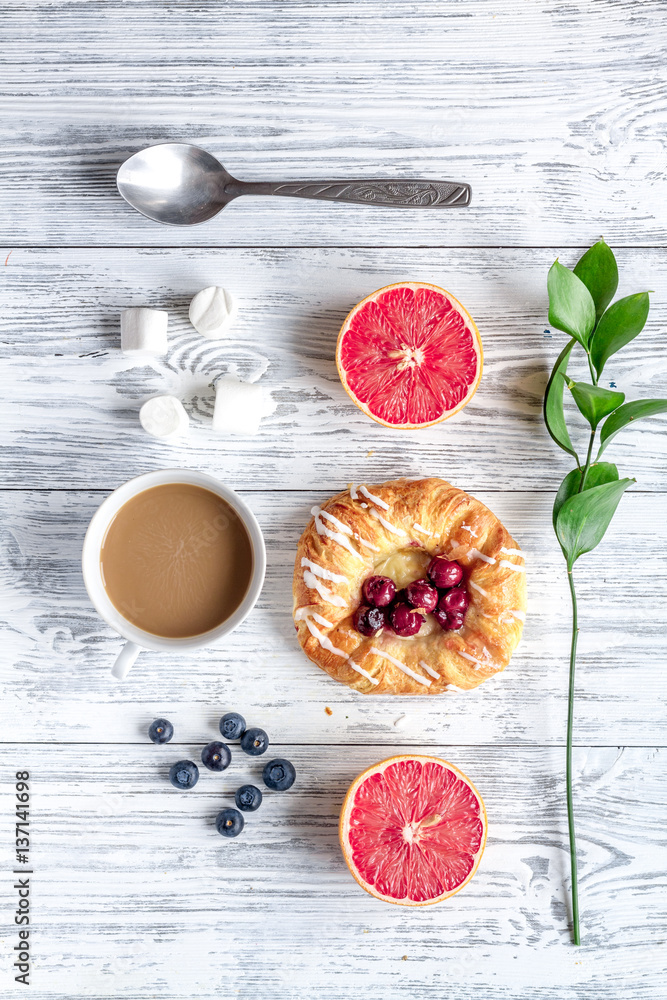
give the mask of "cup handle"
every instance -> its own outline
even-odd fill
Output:
[[[111,672],[113,677],[119,680],[124,680],[127,676],[136,659],[141,651],[141,647],[132,641],[127,641],[117,658],[114,664]]]

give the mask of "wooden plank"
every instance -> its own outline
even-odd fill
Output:
[[[6,237],[18,244],[218,245],[565,245],[605,238],[627,245],[665,243],[667,217],[658,167],[665,154],[665,36],[656,29],[664,14],[660,0],[593,2],[576,7],[521,0],[431,0],[426,8],[405,0],[382,3],[323,2],[194,4],[163,5],[155,0],[91,3],[38,1],[11,4],[3,19],[3,123],[0,133],[0,194]],[[151,224],[123,205],[115,193],[114,174],[123,158],[146,144],[168,140],[193,141],[209,149],[245,180],[393,176],[450,176],[473,184],[474,207],[457,212],[397,212],[274,199],[238,201],[213,223],[187,232]]]
[[[546,275],[556,250],[164,250],[14,250],[1,272],[5,289],[0,306],[0,362],[6,391],[0,404],[0,442],[4,447],[4,486],[111,489],[132,475],[160,466],[188,466],[217,474],[237,488],[315,489],[336,492],[349,480],[379,482],[400,475],[437,474],[471,490],[555,490],[570,464],[548,437],[541,416],[543,388],[565,336],[547,327]],[[398,432],[371,421],[354,406],[341,386],[334,360],[336,336],[348,309],[372,290],[399,279],[429,280],[446,286],[465,304],[479,325],[485,349],[485,372],[480,389],[468,407],[445,424],[416,432]],[[650,320],[643,334],[607,365],[604,384],[616,383],[630,397],[667,397],[667,362],[661,345],[667,312],[661,288],[667,287],[667,254],[663,250],[620,251],[621,293],[656,288]],[[264,421],[259,437],[224,439],[212,435],[213,380],[235,363],[244,378],[269,367],[263,380],[277,407]],[[636,476],[640,489],[665,489],[667,438],[665,418],[653,418],[621,434],[607,453],[625,474]],[[129,305],[150,305],[170,310],[169,356],[149,362],[124,358],[119,351],[119,311]],[[201,288],[214,283],[227,285],[239,301],[239,317],[230,340],[208,342],[197,335],[186,317],[190,297]],[[167,445],[146,436],[136,416],[143,400],[163,391],[179,395],[192,415],[191,444]],[[568,251],[561,259],[572,266],[581,251]],[[588,440],[580,422],[577,440],[583,450]]]
[[[407,744],[564,744],[570,623],[569,597],[564,564],[550,525],[551,496],[541,493],[479,493],[525,548],[529,601],[525,636],[508,670],[467,694],[450,692],[439,698],[362,696],[335,682],[307,660],[297,644],[291,617],[291,583],[296,542],[321,494],[261,491],[244,494],[260,520],[267,540],[268,570],[264,592],[252,616],[222,644],[186,655],[144,652],[127,681],[119,685],[108,673],[122,642],[95,613],[83,588],[78,562],[86,525],[104,494],[72,491],[4,491],[0,495],[0,588],[7,621],[2,628],[3,739],[27,743],[48,740],[90,743],[142,742],[151,719],[164,714],[191,740],[208,742],[222,712],[239,709],[250,723],[263,725],[278,742],[388,745],[398,740]],[[666,662],[662,637],[667,626],[667,589],[664,570],[664,547],[654,542],[663,535],[667,511],[667,497],[634,492],[627,494],[602,546],[579,562],[576,572],[581,628],[577,682],[576,741],[593,745],[661,745],[665,743],[663,699]]]
[[[1,818],[3,842],[10,843],[14,772],[27,767],[32,776],[33,993],[42,1000],[64,996],[210,998],[226,994],[292,1000],[308,991],[328,1000],[354,994],[396,1000],[407,992],[418,1000],[451,994],[466,1000],[567,1000],[571,997],[658,1000],[664,995],[662,934],[665,918],[664,872],[667,856],[664,822],[656,809],[665,781],[664,753],[641,749],[579,747],[576,754],[583,946],[576,950],[569,943],[566,885],[568,862],[562,751],[530,748],[453,748],[427,743],[418,749],[452,758],[479,786],[489,814],[489,842],[475,881],[449,902],[414,913],[373,900],[354,883],[341,858],[337,835],[337,816],[348,784],[365,766],[403,747],[344,747],[337,751],[286,745],[279,749],[297,765],[298,783],[289,793],[267,793],[259,812],[249,816],[241,838],[224,842],[216,833],[212,822],[240,782],[257,779],[261,765],[237,753],[223,776],[204,772],[197,787],[186,795],[171,788],[165,772],[178,756],[196,756],[200,747],[187,743],[176,746],[88,747],[6,746],[2,768]],[[12,899],[13,874],[3,867],[2,892]],[[11,948],[15,936],[8,927],[2,937]]]
[[[665,55],[661,0],[605,0],[577,6],[520,0],[392,0],[388,2],[232,0],[216,5],[130,0],[19,0],[3,12],[3,76],[0,86],[0,203],[7,246],[0,254],[0,328],[2,480],[0,484],[0,705],[0,843],[12,844],[15,770],[32,771],[34,997],[38,1000],[208,998],[439,1000],[664,1000],[664,688],[667,593],[664,571],[666,421],[651,420],[616,440],[608,456],[639,483],[624,499],[604,544],[578,566],[581,626],[575,731],[575,797],[580,854],[583,948],[570,947],[563,767],[570,612],[563,564],[549,524],[553,492],[569,465],[544,433],[539,401],[562,337],[546,324],[546,270],[557,254],[568,265],[602,233],[620,252],[622,293],[654,287],[650,326],[605,374],[631,397],[667,395],[664,349],[667,211],[661,185],[665,146]],[[352,479],[378,482],[396,475],[440,474],[479,495],[511,529],[528,554],[529,611],[524,640],[507,672],[472,693],[436,699],[366,699],[331,681],[304,658],[289,618],[293,548],[313,506]],[[270,552],[266,586],[254,614],[225,645],[182,657],[144,653],[124,685],[113,683],[107,671],[121,643],[95,614],[83,589],[78,563],[85,525],[105,493],[133,474],[169,464],[201,468],[241,489],[262,523]],[[377,759],[407,750],[443,754],[469,773],[484,795],[491,819],[488,849],[474,883],[448,904],[413,914],[372,901],[353,883],[340,857],[335,828],[340,802],[353,775]],[[480,325],[486,354],[485,380],[467,411],[446,425],[418,434],[393,434],[363,417],[343,394],[332,359],[337,331],[349,307],[374,288],[406,277],[437,281],[461,298]],[[198,142],[245,179],[405,176],[455,177],[473,183],[473,208],[443,213],[399,212],[275,199],[243,199],[208,226],[185,230],[160,227],[131,212],[115,194],[114,170],[136,148],[171,139]],[[232,707],[270,732],[273,749],[295,760],[300,779],[292,793],[268,796],[238,842],[222,843],[211,822],[242,781],[257,780],[262,766],[237,752],[225,775],[204,774],[195,792],[181,796],[165,781],[168,764],[216,737],[218,715]],[[213,440],[210,425],[214,379],[233,362],[247,376],[267,364],[275,410],[254,440]],[[170,354],[152,365],[131,363],[118,352],[118,311],[143,303],[170,309]],[[196,338],[186,319],[191,294],[211,282],[230,286],[242,308],[233,340],[216,345]],[[142,400],[165,390],[183,396],[194,423],[189,447],[163,446],[143,436],[136,418]],[[149,745],[145,729],[158,713],[173,719],[177,736],[167,748]],[[1,898],[14,900],[9,849],[0,868]],[[23,995],[5,961],[2,997]],[[16,943],[11,922],[1,937],[5,957]]]

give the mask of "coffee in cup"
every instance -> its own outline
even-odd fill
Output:
[[[253,558],[248,534],[239,516],[223,498],[205,488],[187,483],[172,483],[156,486],[138,493],[120,508],[107,528],[100,554],[101,571],[105,589],[112,603],[128,621],[152,635],[170,638],[182,638],[200,635],[215,628],[232,615],[244,598],[252,576]]]
[[[123,680],[143,647],[157,651],[188,650],[214,643],[236,629],[250,613],[261,593],[266,563],[265,548],[261,530],[250,508],[238,494],[208,474],[189,470],[169,469],[145,474],[120,486],[103,502],[91,520],[83,546],[82,563],[84,581],[92,602],[103,619],[127,640],[111,671],[116,678]]]

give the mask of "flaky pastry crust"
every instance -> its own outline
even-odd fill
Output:
[[[520,639],[525,618],[526,588],[523,557],[517,544],[493,513],[478,500],[438,478],[413,480],[399,479],[376,486],[353,486],[312,511],[313,516],[298,542],[293,584],[294,618],[299,641],[306,655],[333,678],[364,694],[437,694],[449,687],[472,689],[507,666]],[[471,603],[459,632],[443,631],[431,617],[416,636],[403,639],[386,630],[369,639],[356,632],[351,616],[362,601],[362,585],[389,557],[410,558],[418,548],[428,558],[441,554],[460,563]]]

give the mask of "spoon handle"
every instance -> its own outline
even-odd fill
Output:
[[[244,182],[235,180],[225,186],[225,193],[234,197],[243,194],[268,195],[376,205],[392,207],[433,208],[463,207],[471,204],[471,185],[451,181],[417,180],[386,180],[370,179],[366,180],[295,182]]]

